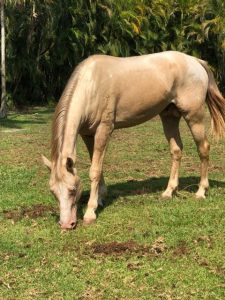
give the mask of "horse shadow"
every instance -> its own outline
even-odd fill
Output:
[[[18,129],[16,130],[22,129],[24,125],[46,124],[47,123],[45,115],[48,114],[52,113],[54,111],[51,109],[46,109],[41,111],[37,110],[30,111],[18,113],[17,112],[15,113],[9,114],[9,117],[5,119],[0,119],[0,127],[3,127],[7,129]],[[29,116],[25,119],[19,119],[15,117],[19,116],[25,116],[23,115],[27,115]]]
[[[107,186],[108,192],[105,200],[104,198],[103,207],[98,208],[96,212],[98,216],[106,207],[111,206],[113,202],[117,201],[119,197],[134,196],[136,195],[151,194],[162,192],[165,190],[169,179],[169,177],[154,177],[144,180],[138,181],[140,180],[130,180],[113,184]],[[179,191],[187,191],[192,193],[196,192],[198,187],[199,181],[199,177],[195,176],[189,177],[179,177]],[[89,197],[89,191],[84,191],[79,203],[78,210],[78,218],[82,219],[84,215],[84,208],[86,207]],[[209,179],[210,188],[225,188],[225,181],[221,181]]]

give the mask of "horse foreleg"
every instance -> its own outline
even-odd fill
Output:
[[[107,188],[105,184],[104,176],[102,171],[101,177],[99,189],[98,205],[103,206],[103,200],[107,193]],[[86,146],[89,153],[90,159],[92,161],[94,145],[94,136],[82,135],[81,136]]]
[[[171,198],[173,194],[176,190],[178,186],[178,180],[179,170],[182,154],[182,149],[183,147],[180,135],[179,129],[179,125],[180,117],[172,115],[161,115],[161,118],[165,135],[168,142],[169,142],[171,155],[172,157],[172,163],[169,181],[166,190],[162,193],[162,197],[165,198]]]
[[[86,212],[84,216],[84,223],[89,224],[96,220],[96,214],[95,212],[98,206],[98,200],[103,192],[104,180],[102,174],[103,161],[106,149],[112,130],[112,125],[107,123],[101,123],[97,129],[95,135],[92,149],[93,149],[92,161],[89,176],[90,174],[91,186],[91,190]]]

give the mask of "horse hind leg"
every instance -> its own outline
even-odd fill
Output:
[[[192,113],[190,113],[185,116],[184,117],[189,127],[192,134],[194,140],[196,144],[201,163],[200,172],[200,181],[198,190],[196,193],[196,198],[205,198],[205,194],[209,186],[208,178],[208,174],[209,156],[210,146],[206,136],[205,130],[204,119],[204,106],[202,105],[199,110],[191,114]]]
[[[182,155],[182,151],[183,147],[180,135],[179,128],[179,124],[181,116],[177,108],[173,105],[171,105],[171,106],[167,108],[162,112],[160,116],[162,121],[164,132],[167,140],[170,146],[170,150],[172,158],[172,164],[171,169],[170,176],[166,190],[162,193],[162,197],[165,198],[171,198],[172,196],[175,192],[178,186],[178,181],[179,169]]]

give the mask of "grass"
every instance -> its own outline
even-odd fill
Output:
[[[180,124],[184,145],[184,151],[180,176],[180,188],[177,196],[171,200],[161,200],[160,195],[167,184],[170,168],[170,159],[169,150],[158,118],[139,126],[114,132],[105,160],[105,178],[110,192],[105,202],[105,207],[98,211],[98,219],[95,224],[88,227],[82,225],[82,217],[89,192],[88,170],[90,165],[87,152],[81,140],[78,141],[78,150],[77,169],[82,179],[84,190],[79,210],[79,222],[75,231],[61,232],[57,224],[58,216],[57,204],[50,194],[48,188],[49,173],[40,160],[41,153],[49,156],[50,127],[52,111],[43,108],[34,110],[29,113],[20,115],[11,113],[6,121],[1,121],[0,134],[1,139],[0,148],[0,176],[1,180],[0,199],[0,299],[77,299],[81,300],[96,299],[178,299],[216,299],[220,300],[225,298],[225,262],[224,258],[225,240],[225,169],[224,140],[217,144],[211,140],[210,189],[206,200],[195,200],[194,195],[199,179],[199,161],[193,140],[185,124]]]

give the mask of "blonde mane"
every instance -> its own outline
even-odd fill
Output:
[[[71,101],[77,85],[79,77],[79,72],[81,64],[79,64],[74,71],[71,76],[65,88],[57,106],[53,117],[52,128],[51,150],[51,160],[55,162],[58,158],[63,144],[65,127],[67,115]]]

